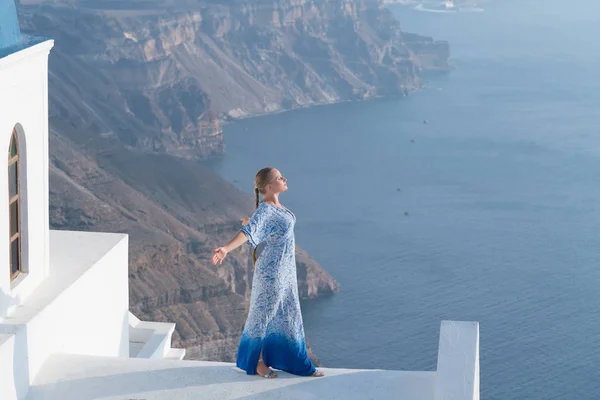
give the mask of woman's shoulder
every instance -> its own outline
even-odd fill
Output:
[[[255,211],[255,213],[258,213],[264,215],[270,214],[273,211],[271,206],[269,204],[262,202],[261,201]]]

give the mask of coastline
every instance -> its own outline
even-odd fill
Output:
[[[231,117],[220,120],[221,125],[228,125],[250,119],[291,112],[307,109],[345,103],[358,102],[365,102],[388,98],[394,98],[394,96],[374,96],[367,99],[355,99],[341,100],[329,102],[317,103],[299,106],[292,108],[284,108],[272,111],[266,111],[262,113],[252,113],[245,116],[235,118]],[[395,97],[406,97],[409,95],[399,95]],[[414,90],[410,93],[418,91]]]
[[[418,88],[410,89],[406,89],[405,92],[394,95],[388,95],[374,96],[362,99],[350,99],[304,105],[289,109],[290,108],[284,108],[272,111],[267,111],[260,113],[252,113],[245,116],[233,118],[233,117],[219,119],[221,126],[230,125],[250,119],[263,117],[308,109],[345,103],[362,102],[368,102],[382,100],[390,100],[408,97],[415,93],[419,92],[427,87],[428,80],[425,80]],[[448,70],[432,71],[427,71],[425,75],[450,73],[455,68],[450,59]]]
[[[421,85],[419,88],[413,89],[406,89],[406,93],[399,93],[398,95],[374,96],[363,99],[350,99],[304,105],[289,109],[284,108],[273,111],[268,111],[261,113],[253,113],[242,117],[221,119],[220,122],[222,126],[236,123],[244,120],[291,112],[318,107],[321,107],[345,103],[362,102],[367,102],[386,99],[404,98],[423,89],[425,85]]]

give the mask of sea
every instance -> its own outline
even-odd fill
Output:
[[[450,41],[452,71],[424,77],[425,88],[406,97],[329,105],[244,120],[225,126],[227,155],[209,164],[216,172],[247,193],[252,193],[254,173],[264,166],[276,166],[288,180],[289,189],[279,200],[297,215],[296,241],[339,282],[341,289],[334,295],[302,302],[305,333],[312,348],[326,367],[436,370],[440,322],[445,319],[480,322],[481,399],[496,400],[600,399],[600,44],[600,0],[495,0],[479,3],[477,12],[429,13],[426,6],[388,5],[406,31]]]

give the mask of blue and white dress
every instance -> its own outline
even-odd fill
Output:
[[[307,376],[316,371],[312,362],[308,359],[299,299],[296,272],[294,227],[296,218],[291,211],[266,203],[261,202],[248,223],[241,230],[246,236],[250,245],[254,248],[264,242],[265,246],[257,261],[253,278],[249,313],[244,328],[237,354],[237,366],[250,374],[256,374],[256,367],[261,351],[265,365],[294,374]]]

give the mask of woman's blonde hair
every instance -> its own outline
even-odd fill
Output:
[[[272,167],[265,167],[258,171],[255,177],[254,183],[255,203],[255,208],[258,208],[259,204],[259,193],[264,195],[266,191],[266,187],[270,182],[274,168]],[[256,253],[256,249],[254,249],[252,255],[253,266],[254,268],[257,258]]]

